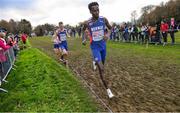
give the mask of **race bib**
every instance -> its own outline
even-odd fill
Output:
[[[104,37],[104,30],[98,30],[100,31],[96,31],[92,32],[92,35],[93,41],[99,41],[103,39]]]
[[[66,34],[60,34],[60,37],[61,41],[65,41],[66,39]]]

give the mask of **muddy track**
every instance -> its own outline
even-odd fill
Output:
[[[92,61],[89,47],[82,47],[82,45],[78,44],[78,41],[73,40],[69,40],[70,55],[69,60],[69,66],[71,70],[75,73],[77,73],[81,76],[103,101],[107,105],[115,112],[139,112],[145,111],[149,112],[153,111],[160,112],[167,112],[180,111],[180,82],[179,84],[180,78],[180,74],[179,65],[165,62],[161,60],[146,58],[142,58],[142,56],[128,57],[125,55],[114,54],[113,52],[109,51],[105,68],[105,78],[111,88],[113,93],[115,94],[115,98],[111,99],[108,98],[105,88],[103,86],[99,76],[98,71],[92,71]],[[40,41],[31,40],[32,46],[40,49],[49,55],[57,60],[57,59],[52,50],[52,46],[50,42],[43,41],[39,40]],[[106,111],[107,110],[103,105],[99,105]],[[100,102],[97,103],[101,104]]]

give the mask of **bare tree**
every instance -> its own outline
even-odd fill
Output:
[[[10,31],[8,31],[15,34],[18,33],[18,22],[15,22],[12,18],[11,20],[10,18],[9,23],[11,27]]]
[[[8,30],[6,31],[10,31],[11,29],[11,27],[9,23],[5,20],[1,20],[0,23],[0,28],[4,28]]]
[[[141,11],[142,14],[138,21],[146,23],[149,23],[154,24],[163,20],[171,20],[169,19],[173,17],[173,19],[174,17],[176,21],[180,21],[180,0],[169,0],[169,1],[165,3],[163,2],[162,2],[157,6],[149,5],[142,8]]]
[[[137,13],[135,9],[131,14],[131,19],[133,24],[136,24]]]
[[[26,20],[27,19],[23,19],[19,22],[18,23],[18,31],[23,32],[29,35],[30,33],[31,35],[32,27],[30,21]]]

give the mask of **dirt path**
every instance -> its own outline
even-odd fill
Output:
[[[69,65],[70,69],[76,72],[82,76],[102,100],[115,112],[139,112],[145,111],[152,112],[150,111],[163,112],[169,112],[180,111],[180,72],[179,65],[174,63],[167,62],[166,60],[157,59],[153,58],[145,58],[138,55],[134,55],[130,56],[129,54],[119,52],[119,50],[113,49],[115,50],[108,49],[108,55],[106,64],[105,69],[105,77],[114,94],[115,94],[115,98],[111,99],[108,99],[106,92],[101,82],[97,71],[94,72],[92,69],[92,61],[89,46],[84,47],[80,44],[80,40],[71,39],[69,42],[70,54],[69,61]],[[57,59],[52,50],[52,44],[46,40],[39,39],[36,42],[34,38],[31,41],[33,47],[37,47],[49,55]]]

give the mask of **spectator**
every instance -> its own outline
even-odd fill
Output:
[[[168,28],[168,24],[163,21],[161,23],[161,31],[163,38],[164,42],[163,45],[164,47],[167,43],[167,36]]]
[[[27,36],[24,32],[23,34],[22,32],[21,39],[23,43],[23,50],[26,46],[24,45],[26,44]]]
[[[134,42],[133,32],[133,28],[134,30],[133,26],[130,26],[128,32],[129,30],[129,41],[130,43],[133,39]]]
[[[121,25],[119,29],[119,33],[120,41],[123,41],[123,26]]]
[[[113,25],[111,30],[110,39],[110,40],[114,40],[115,38],[115,25]]]
[[[141,26],[140,25],[137,27],[138,31],[138,42],[140,42],[141,38]]]
[[[175,43],[175,38],[174,34],[175,30],[175,26],[171,25],[170,24],[170,29],[169,29],[171,40],[171,45],[174,45]]]
[[[82,29],[81,25],[78,29],[78,36],[81,37],[82,33]]]
[[[138,42],[138,29],[136,25],[133,25],[133,36],[136,42],[137,40]]]
[[[10,48],[10,46],[6,44],[6,42],[4,38],[5,38],[5,34],[2,32],[0,32],[0,48],[1,48],[5,51]]]
[[[5,33],[4,32],[0,32],[0,62],[5,62],[6,60],[6,56],[4,55],[4,51],[8,50],[10,47],[10,46],[6,44],[6,42],[4,38],[5,38]]]
[[[17,54],[19,50],[17,41],[15,40],[13,36],[9,36],[7,42],[8,45],[12,47],[13,47],[14,55],[16,59]]]
[[[14,40],[18,43],[20,40],[20,38],[17,33],[14,37]]]
[[[150,35],[151,43],[156,43],[158,41],[156,37],[156,28],[154,27],[150,27]]]
[[[148,44],[149,42],[150,30],[150,26],[147,24],[146,23],[145,30],[145,43]]]
[[[143,25],[141,25],[140,30],[141,28],[140,39],[140,40],[143,45],[145,36],[146,27]]]
[[[75,28],[72,28],[72,34],[75,39],[76,36],[76,32]]]
[[[121,40],[119,38],[119,26],[115,26],[115,41],[117,38],[117,41]]]
[[[21,38],[21,39],[23,42],[23,44],[26,44],[27,35],[24,33],[22,33]]]
[[[129,39],[129,36],[128,27],[126,23],[125,22],[124,29],[124,34],[123,35],[126,43]]]
[[[157,46],[157,41],[160,45],[161,44],[161,40],[160,27],[160,22],[157,22],[156,25],[156,42],[157,40],[156,44]]]

